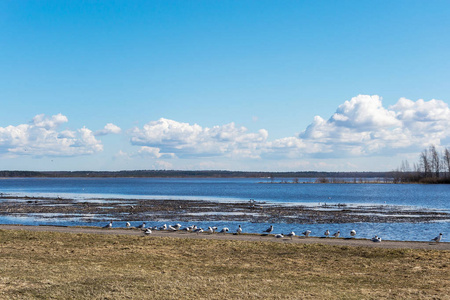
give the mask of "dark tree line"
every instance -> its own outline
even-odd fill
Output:
[[[446,148],[440,153],[433,144],[430,147],[423,150],[419,156],[419,162],[415,163],[411,166],[407,160],[402,161],[401,166],[393,172],[394,183],[450,183],[450,149]]]

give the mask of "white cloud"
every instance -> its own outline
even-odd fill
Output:
[[[358,95],[340,106],[327,122],[317,115],[314,120],[298,137],[310,148],[316,146],[316,153],[328,153],[332,152],[336,155],[344,157],[345,155],[358,156],[373,154],[387,154],[397,152],[406,152],[431,144],[439,145],[442,139],[450,136],[450,112],[447,104],[442,101],[434,100],[426,102],[422,100],[413,101],[402,98],[394,105],[387,109],[383,107],[380,97],[376,96]]]
[[[101,136],[109,134],[118,134],[121,132],[121,128],[117,126],[112,123],[107,123],[104,128],[101,130],[96,131],[94,135],[97,136]]]
[[[130,131],[131,139],[131,143],[135,145],[159,148],[162,152],[173,153],[178,156],[219,156],[221,155],[245,157],[258,157],[261,149],[264,146],[268,136],[268,132],[262,129],[255,133],[247,133],[246,127],[236,127],[234,123],[219,126],[215,126],[211,128],[206,127],[204,128],[196,124],[182,123],[172,120],[162,118],[158,120],[150,122],[144,125],[142,129],[136,127]]]
[[[176,154],[172,153],[161,153],[159,148],[154,147],[142,146],[138,152],[139,155],[144,156],[148,156],[152,158],[174,158]]]
[[[79,129],[75,131],[65,130],[60,132],[57,130],[60,125],[68,121],[67,117],[61,114],[48,117],[41,115],[36,115],[29,124],[22,124],[15,126],[0,127],[0,154],[30,155],[31,156],[73,156],[91,154],[102,151],[103,147],[100,141],[96,140],[91,130],[84,128]]]
[[[206,128],[196,124],[183,123],[163,118],[146,124],[141,128],[134,128],[129,131],[131,143],[142,147],[140,153],[145,153],[155,158],[159,158],[166,153],[182,158],[203,157],[213,156],[235,158],[266,158],[270,159],[289,158],[312,158],[316,157],[329,158],[362,157],[372,155],[392,155],[398,153],[408,153],[420,151],[423,147],[432,144],[439,146],[442,140],[450,137],[450,110],[445,102],[438,100],[422,101],[424,100],[413,101],[402,98],[393,106],[384,108],[380,96],[359,95],[349,101],[345,101],[327,121],[318,115],[308,127],[297,136],[286,137],[269,141],[267,130],[263,129],[256,132],[250,132],[244,127],[238,127],[233,123]]]
[[[39,127],[47,129],[54,129],[61,125],[62,124],[68,122],[68,121],[67,117],[63,115],[61,113],[59,114],[51,116],[53,117],[48,118],[43,114],[36,115],[33,119],[31,123],[35,127]]]

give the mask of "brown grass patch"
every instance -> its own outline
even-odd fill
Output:
[[[370,248],[313,244],[284,244],[268,242],[254,242],[186,239],[113,235],[102,235],[0,230],[0,299],[206,299],[252,298],[257,299],[311,299],[338,298],[347,299],[396,298],[449,299],[450,289],[450,251]]]

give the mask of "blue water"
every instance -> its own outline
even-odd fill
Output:
[[[14,178],[12,179],[0,179],[0,193],[23,195],[69,195],[73,197],[86,198],[98,197],[107,199],[118,198],[198,199],[220,201],[247,201],[252,198],[258,201],[315,205],[322,203],[332,204],[341,203],[359,205],[387,205],[429,209],[450,212],[450,185],[431,185],[409,184],[402,185],[382,184],[271,184],[269,179],[207,179],[151,178],[101,178],[97,179],[83,178]],[[276,231],[286,233],[293,229],[298,233],[306,229],[312,230],[314,235],[320,236],[326,228],[332,231],[340,229],[345,235],[353,228],[359,232],[358,237],[369,238],[376,234],[386,239],[397,240],[429,240],[441,231],[445,237],[450,234],[450,222],[427,222],[425,223],[366,223],[344,224],[275,224]],[[0,216],[0,223],[5,224],[17,223],[26,225],[37,224],[69,225],[103,225],[104,223],[89,222],[83,216],[67,219],[62,216],[58,219],[47,219],[31,216],[23,218]],[[247,232],[261,232],[268,224],[248,223],[243,225]],[[202,226],[218,225],[216,226],[238,227],[236,222],[217,222],[210,224],[195,222]],[[151,225],[162,225],[163,222],[156,222]],[[166,220],[170,224],[177,220]],[[313,179],[305,179],[311,183]],[[124,226],[123,223],[115,226]]]

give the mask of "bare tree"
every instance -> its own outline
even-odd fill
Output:
[[[430,156],[431,162],[430,162],[432,170],[432,173],[433,171],[435,177],[439,178],[440,174],[441,165],[440,164],[440,158],[435,146],[433,145],[431,145],[429,150],[430,152]]]
[[[445,169],[447,173],[447,176],[450,176],[450,152],[448,148],[446,148],[444,152],[443,158]]]
[[[424,175],[424,177],[429,177],[431,173],[430,167],[430,163],[428,155],[428,150],[426,149],[422,151],[422,152],[420,155],[420,161],[421,167],[423,171]]]

